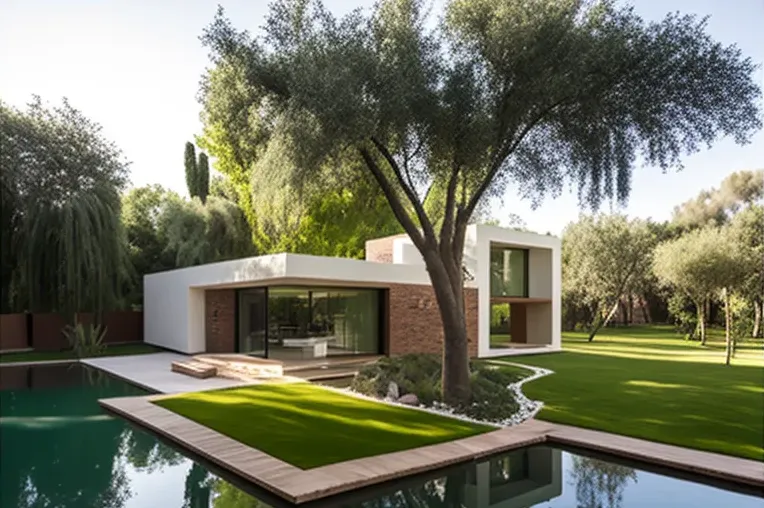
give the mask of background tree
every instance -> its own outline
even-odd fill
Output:
[[[593,339],[599,329],[607,324],[615,312],[622,298],[642,289],[651,272],[652,253],[654,246],[654,239],[646,221],[637,219],[631,220],[622,215],[583,216],[578,222],[568,225],[563,232],[563,291],[577,301],[590,306],[592,322],[590,327],[589,340]]]
[[[253,242],[259,252],[292,252],[319,255],[347,255],[351,257],[363,257],[364,235],[374,230],[372,237],[398,233],[401,229],[381,191],[366,178],[339,179],[333,173],[347,174],[348,160],[337,160],[309,184],[296,185],[291,179],[290,160],[284,157],[284,146],[278,143],[270,144],[271,130],[263,121],[259,111],[265,108],[264,96],[246,82],[246,68],[238,62],[220,62],[214,65],[204,78],[201,92],[204,130],[196,142],[216,158],[216,169],[221,174],[212,180],[213,191],[237,203],[244,213],[253,233]]]
[[[719,188],[701,191],[697,197],[674,208],[672,222],[677,226],[685,230],[709,225],[714,226],[720,226],[728,223],[737,212],[757,202],[761,202],[764,197],[764,168],[753,171],[741,171],[733,173],[724,179]]]
[[[142,301],[142,286],[143,276],[147,274],[176,268],[176,254],[169,248],[166,227],[163,219],[172,203],[181,202],[180,196],[157,185],[132,188],[122,198],[122,222],[125,229],[129,256],[134,270],[134,276],[129,287],[128,301],[133,305],[140,305]]]
[[[758,338],[764,336],[762,328],[762,319],[764,315],[764,204],[755,204],[747,207],[734,216],[730,224],[730,232],[741,251],[741,255],[746,266],[744,277],[740,287],[740,294],[746,303],[738,305],[741,315],[752,313],[750,336]]]
[[[209,169],[209,163],[207,155],[203,152],[200,152],[199,155],[196,168],[197,190],[197,195],[203,204],[206,203],[207,197],[209,193],[210,180]]]
[[[698,317],[698,326],[697,335],[704,345],[706,340],[706,332],[704,314],[706,300],[723,292],[727,293],[740,286],[746,269],[741,250],[728,230],[720,228],[708,227],[692,231],[676,239],[663,243],[656,248],[654,259],[654,270],[657,277],[665,284],[670,285],[678,291],[683,291],[694,304]],[[725,311],[729,312],[729,305],[725,305]],[[729,320],[725,325],[729,333]]]
[[[656,23],[647,23],[627,8],[610,1],[536,0],[525,2],[485,0],[448,2],[441,22],[428,32],[421,1],[390,0],[379,3],[369,17],[357,10],[338,20],[318,2],[277,1],[272,5],[262,40],[236,30],[220,11],[201,39],[210,49],[215,69],[228,69],[241,86],[243,102],[233,125],[213,121],[214,139],[236,139],[240,128],[250,136],[264,134],[270,145],[277,142],[285,160],[295,185],[323,183],[321,177],[334,160],[351,160],[379,185],[398,221],[422,254],[434,289],[444,327],[443,388],[448,403],[469,400],[468,351],[463,299],[462,258],[466,226],[487,196],[501,194],[510,179],[519,184],[521,196],[536,200],[559,191],[566,180],[577,184],[582,202],[596,208],[606,196],[626,201],[634,162],[639,154],[646,163],[666,169],[679,165],[680,157],[725,134],[743,143],[761,126],[756,100],[762,95],[751,77],[756,65],[736,48],[715,43],[705,32],[705,20],[673,14]],[[422,204],[432,185],[445,187],[444,214],[439,228]],[[260,144],[231,143],[230,157],[244,150],[258,151]]]
[[[256,254],[251,242],[251,234],[244,216],[236,204],[212,195],[203,206],[199,200],[170,200],[159,221],[159,228],[162,238],[166,238],[165,253],[174,257],[173,261],[176,268],[250,256]]]
[[[36,311],[97,311],[121,306],[122,291],[131,269],[128,259],[124,232],[120,219],[120,193],[127,181],[128,164],[117,147],[101,135],[101,127],[84,116],[64,99],[60,106],[48,107],[36,96],[25,111],[0,103],[0,165],[2,169],[3,215],[1,223],[3,229],[2,282],[5,309]]]
[[[186,141],[184,153],[184,163],[186,183],[187,189],[190,197],[199,196],[199,181],[197,175],[197,162],[194,144]]]

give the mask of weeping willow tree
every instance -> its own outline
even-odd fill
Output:
[[[184,200],[178,199],[170,200],[158,220],[159,235],[166,240],[164,253],[174,258],[175,267],[183,267],[249,256],[254,254],[255,250],[251,240],[251,233],[245,217],[236,203],[217,196],[210,196],[203,205],[199,199]]]
[[[3,308],[9,310],[54,311],[69,313],[80,311],[98,311],[119,306],[123,284],[131,271],[120,216],[120,192],[127,180],[128,164],[117,147],[102,136],[100,126],[85,117],[65,100],[59,107],[47,107],[37,96],[26,109],[21,110],[0,102],[0,132],[3,200],[2,217],[3,256],[2,263]]]

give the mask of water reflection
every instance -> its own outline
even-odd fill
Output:
[[[570,481],[575,487],[577,504],[579,508],[621,508],[623,499],[624,491],[629,483],[638,483],[637,472],[632,468],[587,457],[574,456],[570,473]]]
[[[149,435],[117,419],[105,418],[97,402],[98,398],[139,395],[143,391],[90,369],[59,367],[26,369],[2,367],[0,377],[0,508],[154,508],[286,508],[287,504],[259,494],[257,490],[242,490]],[[532,447],[432,475],[400,481],[396,484],[325,501],[321,506],[348,508],[527,508],[533,506],[595,508],[619,508],[626,498],[631,506],[688,506],[723,505],[741,507],[760,507],[762,500],[634,469],[545,447]],[[563,489],[563,475],[569,488]]]

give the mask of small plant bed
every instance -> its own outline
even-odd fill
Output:
[[[11,363],[65,360],[74,360],[87,357],[119,356],[145,354],[160,352],[163,350],[147,344],[142,344],[124,344],[107,346],[97,354],[93,355],[79,356],[74,350],[52,351],[35,351],[15,352],[0,354],[0,363],[6,364]]]
[[[495,430],[492,426],[476,424],[423,411],[379,402],[308,383],[273,383],[219,390],[182,394],[154,400],[158,405],[299,468],[308,469],[345,461],[426,446],[468,437]]]
[[[524,379],[547,373],[544,369],[525,368],[504,362],[473,361],[470,365],[471,375],[471,400],[458,407],[450,407],[443,403],[441,396],[441,364],[439,358],[433,355],[416,354],[392,358],[384,358],[360,371],[351,384],[351,390],[369,396],[397,403],[417,406],[474,421],[506,426],[519,423],[531,416],[540,408],[538,404],[523,398],[519,388]]]

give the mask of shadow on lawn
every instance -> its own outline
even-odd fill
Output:
[[[544,401],[546,405],[538,417],[542,419],[695,448],[764,460],[764,387],[764,368],[745,366],[734,366],[662,359],[629,358],[572,352],[522,358],[523,363],[551,369],[556,373],[524,385],[524,392],[530,398]]]
[[[308,384],[299,383],[286,385],[262,385],[189,394],[158,400],[157,404],[209,427],[282,460],[306,469],[337,462],[453,440],[493,430],[493,427],[481,426],[420,411],[368,401]]]

